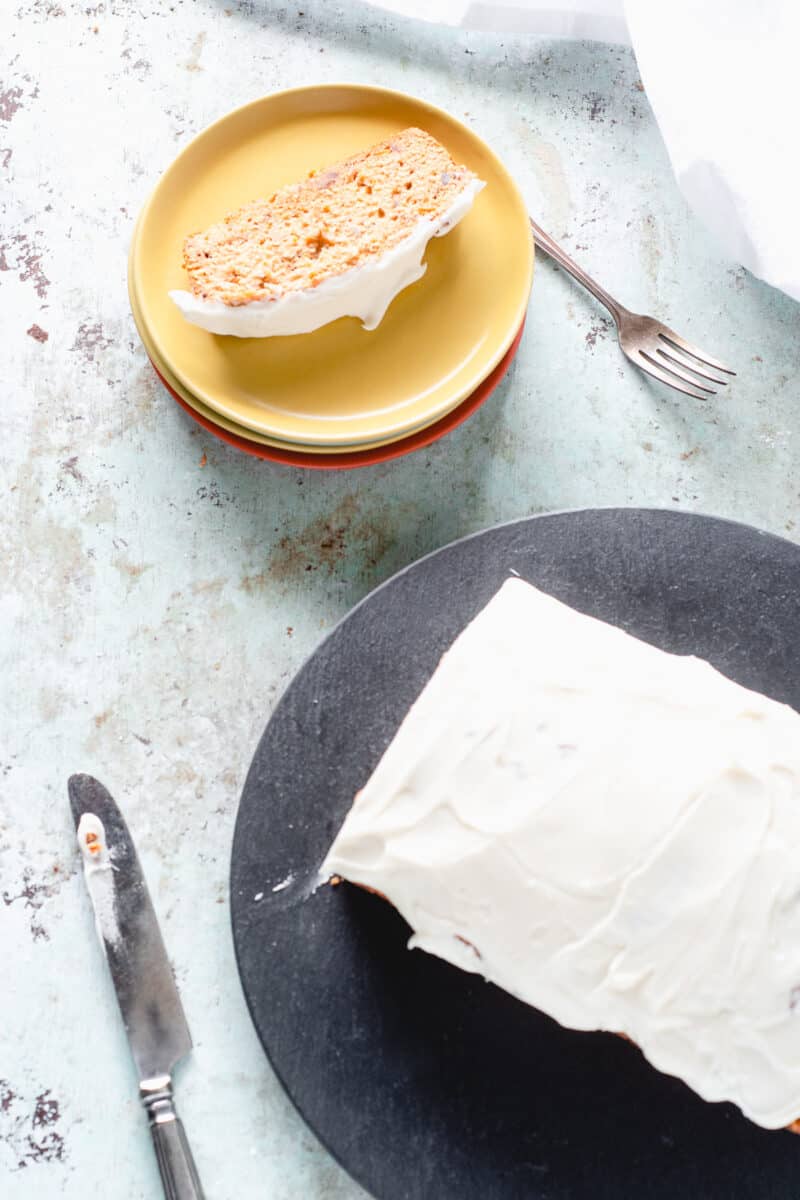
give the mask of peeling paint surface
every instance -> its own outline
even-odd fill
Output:
[[[652,504],[733,516],[794,539],[800,538],[800,307],[723,258],[678,193],[629,50],[438,29],[387,16],[356,0],[305,0],[295,5],[259,0],[11,1],[0,17],[0,307],[4,354],[0,608],[0,944],[7,970],[0,1003],[0,1194],[6,1200],[83,1200],[103,1149],[103,1200],[136,1200],[161,1193],[124,1038],[73,849],[65,779],[76,769],[97,774],[120,800],[136,838],[194,1034],[195,1050],[177,1076],[178,1097],[208,1195],[353,1200],[363,1194],[317,1144],[281,1093],[250,1027],[233,961],[227,898],[228,855],[238,795],[264,722],[298,665],[349,607],[397,569],[449,540],[499,521],[545,510],[587,505]],[[728,394],[702,404],[659,387],[626,364],[604,310],[542,257],[520,355],[502,386],[471,420],[440,443],[404,460],[352,473],[317,474],[248,459],[203,432],[174,405],[149,368],[127,307],[124,267],[133,221],[153,184],[188,138],[231,108],[279,87],[340,80],[391,85],[448,108],[489,140],[517,176],[538,221],[628,306],[656,315],[740,371]]]

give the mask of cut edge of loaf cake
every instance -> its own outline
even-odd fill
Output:
[[[267,198],[248,203],[201,232],[188,236],[184,244],[184,264],[194,294],[208,300],[218,300],[233,307],[319,286],[325,279],[338,276],[401,243],[419,222],[433,220],[442,215],[475,177],[467,167],[456,164],[442,144],[424,131],[412,127],[348,158],[309,173],[306,180],[283,187]]]
[[[347,159],[311,173],[305,181],[282,188],[267,199],[247,204],[202,232],[189,236],[184,245],[184,263],[192,291],[178,290],[169,293],[187,320],[215,333],[254,337],[309,332],[342,316],[358,317],[367,329],[375,328],[397,294],[424,275],[423,255],[430,239],[448,234],[466,214],[485,185],[470,169],[455,163],[445,148],[422,129],[409,128]]]

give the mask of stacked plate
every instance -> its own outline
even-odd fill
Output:
[[[463,421],[485,400],[505,372],[519,344],[532,279],[533,247],[525,206],[516,185],[492,151],[466,127],[447,114],[411,97],[377,88],[346,85],[302,88],[265,97],[224,117],[193,140],[164,174],[139,217],[129,257],[129,294],[136,325],[154,368],[179,404],[206,429],[248,453],[290,464],[327,468],[367,465],[425,446]],[[304,177],[312,169],[350,155],[410,125],[425,128],[488,184],[465,219],[449,235],[428,244],[426,276],[397,296],[377,330],[367,333],[356,319],[345,318],[303,336],[248,339],[212,335],[186,322],[167,294],[188,284],[181,262],[185,235],[204,228],[239,206]]]

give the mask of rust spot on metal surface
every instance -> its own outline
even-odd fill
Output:
[[[199,467],[203,468],[207,466],[208,460],[206,452],[204,451],[201,458],[199,462]]]
[[[727,273],[731,278],[733,286],[737,292],[743,292],[746,282],[746,274],[744,268],[738,266],[727,269]]]
[[[10,122],[16,113],[23,107],[22,103],[23,89],[17,85],[16,86],[0,90],[0,121],[6,123]]]
[[[42,344],[48,341],[49,337],[48,332],[41,328],[38,324],[34,323],[26,331],[27,335]]]
[[[32,941],[49,940],[49,935],[39,919],[38,914],[47,900],[53,896],[58,889],[60,879],[50,882],[35,882],[33,870],[27,866],[23,871],[20,891],[14,895],[7,891],[3,891],[2,898],[4,905],[8,907],[22,900],[24,908],[29,909],[29,927]]]
[[[185,64],[185,69],[190,72],[195,72],[204,70],[199,61],[207,38],[207,32],[199,32],[196,36],[192,44],[189,57]]]
[[[65,11],[62,5],[53,0],[35,0],[29,11],[31,15],[44,17],[45,19],[54,18],[59,18],[65,16]],[[20,15],[28,15],[24,13]]]
[[[61,1118],[59,1102],[53,1097],[51,1089],[46,1089],[35,1096],[34,1102],[26,1101],[11,1085],[7,1080],[0,1080],[0,1142],[4,1142],[11,1164],[10,1171],[19,1171],[37,1164],[64,1160],[66,1151],[64,1137],[57,1128]]]
[[[608,105],[607,99],[602,93],[596,92],[591,92],[584,95],[584,102],[587,108],[590,121],[604,121],[604,114]]]
[[[50,283],[41,264],[42,253],[31,237],[23,233],[17,233],[0,242],[0,271],[18,271],[18,277],[21,282],[32,282],[37,295],[41,299],[46,299]],[[41,231],[37,231],[35,237],[41,237]]]
[[[180,761],[172,765],[172,769],[168,777],[176,782],[190,784],[199,779],[199,775],[188,762]]]
[[[224,577],[220,576],[208,579],[194,581],[191,585],[191,591],[192,595],[220,595],[228,580]]]
[[[613,326],[613,322],[609,319],[604,317],[598,317],[597,321],[590,328],[585,337],[585,342],[590,349],[594,349],[598,339],[604,339]]]
[[[305,573],[320,571],[331,577],[351,554],[360,552],[362,560],[370,567],[375,567],[390,548],[392,538],[377,518],[361,516],[357,499],[353,496],[347,496],[327,515],[320,515],[296,535],[286,535],[280,538],[266,565],[261,571],[242,576],[239,586],[244,591],[250,593],[263,589],[269,581],[286,582],[301,578]]]
[[[220,780],[225,786],[233,791],[238,793],[240,780],[237,772],[232,768],[228,767],[221,773]],[[224,807],[220,806],[215,811],[222,816],[226,811]]]
[[[231,494],[221,492],[217,481],[213,480],[207,485],[202,485],[196,491],[196,496],[198,500],[206,500],[216,507],[221,507],[226,503],[230,503],[234,500]]]
[[[78,457],[79,456],[75,455],[60,463],[60,470],[71,477],[78,482],[84,482],[84,477],[77,467]]]
[[[94,362],[97,355],[111,346],[112,340],[105,335],[101,322],[90,323],[84,322],[79,326],[74,340],[70,350],[77,353],[87,362]]]
[[[121,574],[132,582],[138,582],[145,572],[149,571],[153,568],[153,564],[149,563],[135,563],[124,557],[120,556],[113,560],[113,565]]]
[[[111,715],[111,710],[108,709],[93,717],[94,725],[98,728],[102,727],[107,721]]]
[[[682,453],[680,456],[681,461],[688,461],[698,454],[700,452],[699,447],[695,447],[690,450]]]
[[[13,156],[13,148],[0,148],[0,165],[3,169],[7,169]]]

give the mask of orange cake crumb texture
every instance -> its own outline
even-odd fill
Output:
[[[253,201],[202,232],[189,236],[184,243],[184,263],[194,295],[235,306],[313,287],[383,253],[403,240],[421,220],[442,215],[475,176],[467,167],[456,165],[444,147],[421,129],[410,128],[337,164],[311,172],[305,181],[284,187],[267,199]]]

